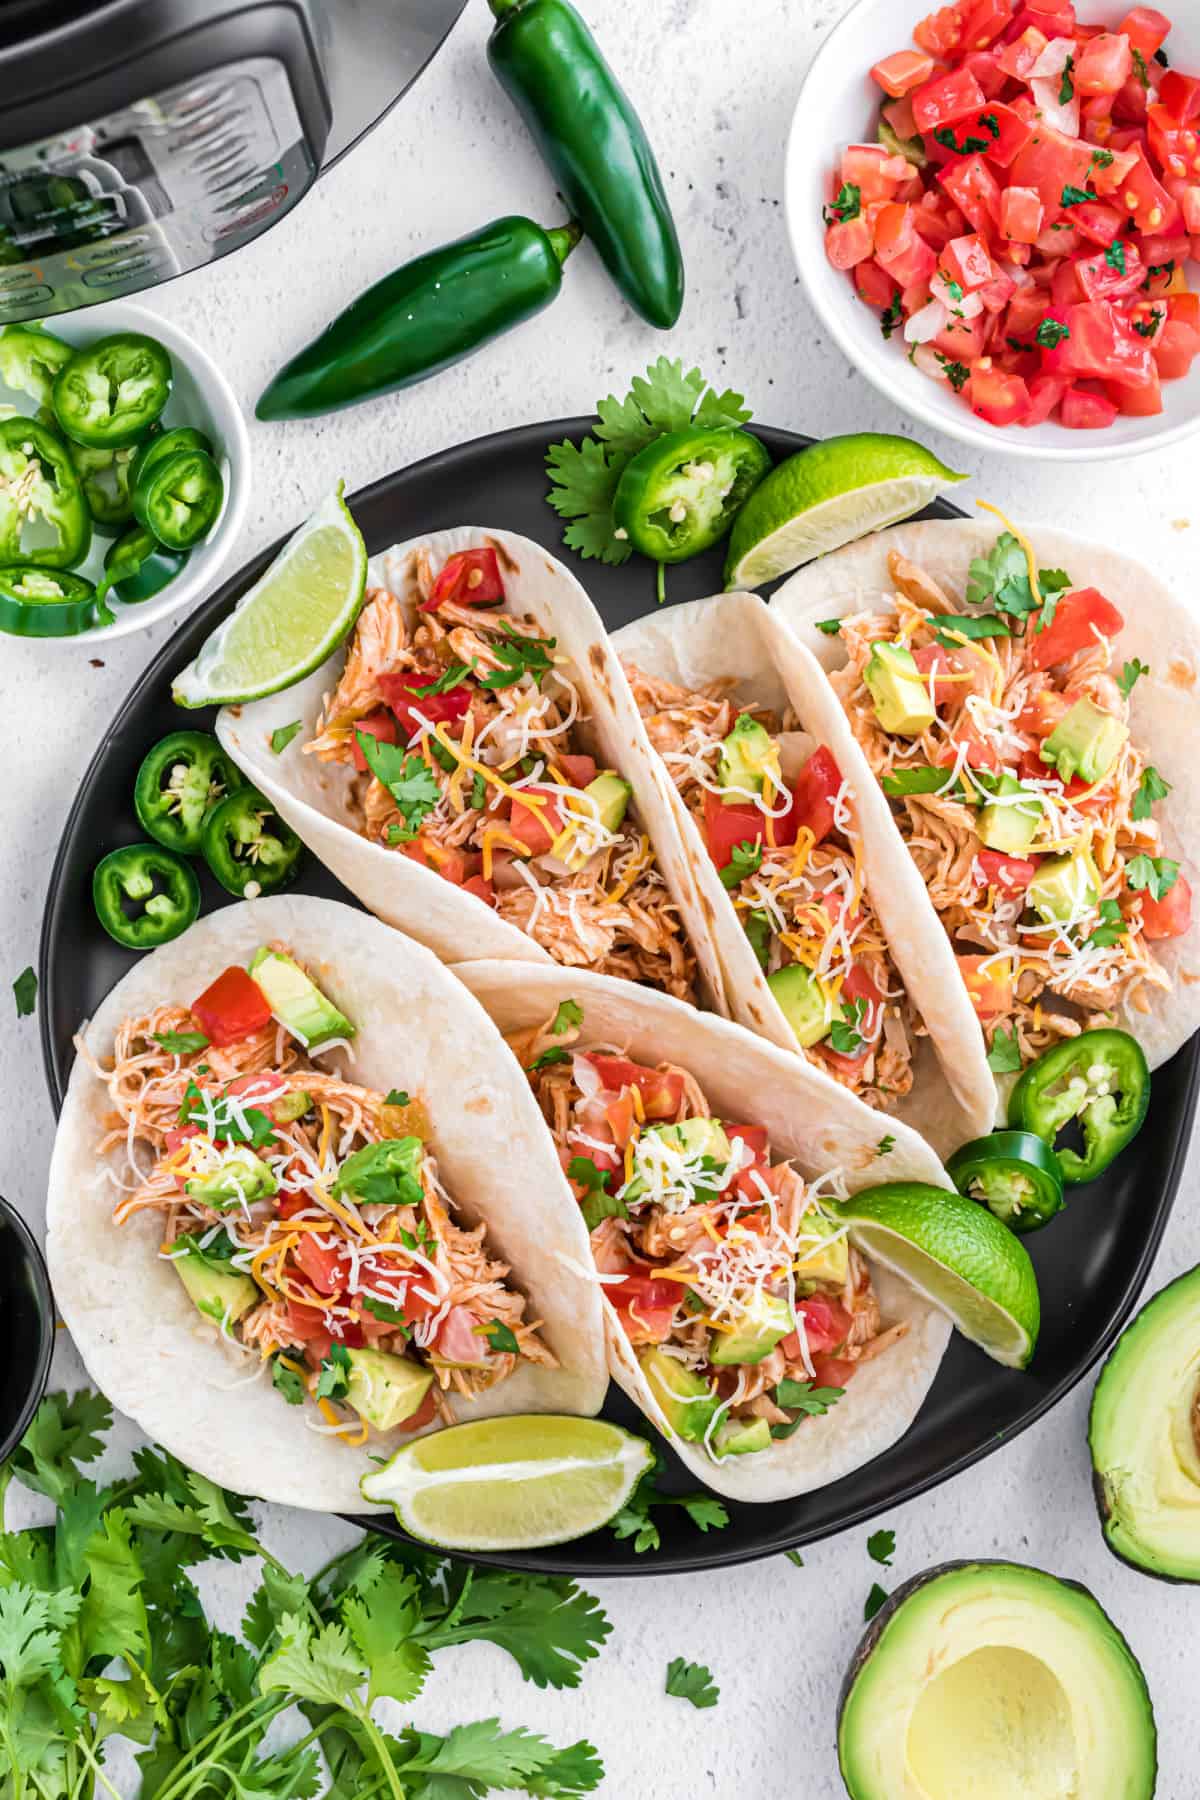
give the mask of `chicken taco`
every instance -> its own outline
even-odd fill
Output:
[[[337,903],[298,896],[228,906],[146,959],[121,980],[80,1036],[49,1175],[48,1256],[58,1305],[94,1379],[144,1430],[207,1475],[237,1490],[307,1508],[360,1510],[359,1477],[412,1433],[505,1411],[596,1412],[605,1392],[600,1300],[580,1271],[589,1240],[577,1210],[562,1203],[560,1172],[533,1099],[486,1013],[426,949]]]
[[[882,824],[871,807],[860,808],[853,768],[824,735],[808,696],[824,687],[821,670],[754,595],[731,593],[637,621],[613,639],[652,747],[668,780],[694,880],[712,910],[731,1015],[806,1059],[817,1070],[877,1109],[909,1118],[943,1150],[988,1127],[994,1101],[988,1073],[954,1056],[954,1047],[972,1027],[970,1006],[954,977],[953,961],[914,874],[897,881],[880,856]]]
[[[559,961],[723,1005],[718,962],[704,931],[687,933],[699,910],[675,838],[670,806],[597,614],[576,580],[540,546],[511,534],[462,528],[411,541],[371,561],[365,604],[346,644],[304,682],[269,699],[221,712],[217,736],[248,777],[339,879],[378,916],[411,932],[446,960],[485,955]],[[276,729],[298,721],[301,729],[281,755],[271,748]]]
[[[835,553],[789,580],[770,605],[822,662],[829,676],[825,702],[839,705],[853,757],[870,768],[912,865],[920,872],[979,1023],[961,1053],[986,1056],[996,1074],[1015,1073],[1084,1030],[1117,1024],[1138,1038],[1152,1067],[1170,1057],[1200,1024],[1200,946],[1192,913],[1193,865],[1186,851],[1200,823],[1200,784],[1194,748],[1200,738],[1200,630],[1191,614],[1137,563],[1067,534],[1038,527],[1027,537],[980,523],[945,521],[899,526]]]
[[[882,1452],[909,1427],[936,1372],[950,1329],[948,1318],[891,1273],[867,1264],[825,1203],[883,1180],[949,1183],[929,1144],[899,1121],[882,1119],[846,1090],[818,1078],[800,1059],[724,1020],[702,1017],[667,997],[579,972],[477,962],[456,970],[508,1039],[539,1104],[591,1243],[595,1280],[603,1291],[611,1372],[692,1469],[715,1490],[749,1502],[781,1499],[824,1485]]]

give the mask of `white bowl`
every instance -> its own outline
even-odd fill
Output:
[[[224,375],[197,342],[173,323],[146,308],[117,300],[45,320],[46,329],[72,346],[83,346],[110,334],[129,331],[153,336],[169,351],[174,371],[172,393],[161,419],[165,428],[192,425],[210,437],[226,485],[222,510],[204,542],[194,548],[184,568],[160,593],[145,601],[128,605],[109,595],[116,622],[69,637],[24,640],[44,646],[90,646],[140,630],[197,599],[213,586],[239,535],[250,495],[250,451],[248,434],[241,409]],[[76,571],[95,581],[102,573],[104,555],[115,536],[96,533],[88,557]],[[0,380],[0,403],[14,405],[26,415],[35,410],[29,396],[10,390]]]
[[[1120,416],[1104,431],[1077,431],[1050,421],[1031,427],[992,427],[976,417],[948,385],[933,380],[907,361],[899,332],[889,341],[882,338],[877,311],[856,297],[849,272],[834,270],[825,256],[822,206],[828,202],[828,179],[843,148],[851,142],[873,142],[882,92],[870,78],[869,67],[882,56],[909,46],[912,27],[930,10],[933,0],[858,0],[823,43],[800,89],[786,152],[785,205],[789,233],[799,273],[813,307],[851,363],[907,414],[980,449],[1034,459],[1080,462],[1124,458],[1169,446],[1200,428],[1200,357],[1184,379],[1163,384],[1164,412],[1154,417]],[[1200,4],[1178,9],[1167,47],[1172,65],[1192,70],[1200,66]],[[1080,17],[1114,28],[1128,8],[1111,0],[1080,0]]]

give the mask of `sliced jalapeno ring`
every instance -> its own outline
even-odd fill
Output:
[[[134,802],[138,818],[151,837],[174,852],[200,854],[204,817],[222,798],[244,786],[244,777],[213,735],[197,730],[182,730],[165,736],[145,756],[135,781]]]
[[[48,567],[66,568],[82,560],[91,545],[92,525],[85,498],[65,443],[53,430],[29,418],[13,417],[0,421],[0,563],[28,562]],[[54,543],[43,541],[49,532],[54,534]]]
[[[205,538],[218,517],[224,500],[224,480],[213,458],[202,450],[180,451],[150,465],[134,487],[133,506],[136,519],[166,547],[179,551],[190,549]]]
[[[190,552],[167,551],[145,527],[135,525],[111,546],[105,556],[103,579],[97,592],[102,600],[111,590],[126,604],[140,603],[157,595],[179,574],[189,560]]]
[[[1009,1095],[1008,1122],[1012,1128],[1033,1132],[1055,1150],[1063,1179],[1069,1186],[1095,1180],[1141,1129],[1150,1102],[1150,1073],[1144,1053],[1134,1037],[1114,1027],[1086,1031],[1051,1048],[1025,1071]],[[1070,1146],[1057,1146],[1058,1133],[1078,1119],[1084,1140],[1083,1156]]]
[[[240,898],[254,898],[287,886],[297,875],[303,843],[294,831],[281,819],[267,799],[253,787],[244,786],[219,801],[204,818],[201,843],[204,858],[216,879],[231,893]]]
[[[131,483],[132,451],[128,449],[96,449],[76,444],[68,444],[70,458],[80,483],[84,498],[94,523],[103,530],[114,531],[130,522],[133,517]]]
[[[173,373],[171,359],[165,348],[151,337],[136,333],[119,333],[100,339],[75,353],[54,379],[53,406],[61,428],[76,442],[96,448],[116,448],[136,443],[145,437],[162,412],[170,395]]]
[[[1023,1235],[1041,1228],[1063,1208],[1063,1181],[1056,1154],[1039,1136],[1023,1130],[1000,1130],[962,1145],[947,1162],[947,1171],[961,1193],[984,1204],[992,1214],[1015,1233]]]
[[[74,353],[73,348],[46,330],[31,325],[10,325],[0,332],[0,380],[9,388],[26,394],[39,406],[50,406],[54,379]]]
[[[187,450],[200,450],[213,457],[214,449],[211,439],[204,432],[192,427],[176,427],[165,431],[158,428],[134,450],[131,471],[131,484],[136,487],[150,468],[171,455]]]
[[[96,590],[90,581],[69,571],[47,569],[31,562],[0,566],[0,629],[10,634],[27,637],[63,637],[82,633],[96,621]]]
[[[690,428],[662,435],[634,456],[622,473],[613,502],[614,521],[635,549],[658,563],[680,562],[709,548],[726,535],[738,510],[772,465],[764,444],[747,432],[730,429],[699,430]]]
[[[113,939],[127,948],[140,950],[156,947],[178,937],[197,917],[200,906],[200,887],[192,867],[172,852],[153,842],[122,847],[104,857],[93,874],[93,900],[99,922]]]

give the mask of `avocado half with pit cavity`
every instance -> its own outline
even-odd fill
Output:
[[[1087,1589],[1034,1568],[1003,1562],[958,1562],[938,1566],[902,1586],[875,1618],[858,1647],[842,1690],[838,1735],[839,1765],[851,1800],[957,1800],[968,1793],[998,1800],[1058,1800],[1073,1794],[1092,1800],[1151,1800],[1156,1782],[1156,1727],[1143,1672],[1120,1633]]]
[[[1180,1582],[1200,1582],[1200,1267],[1181,1276],[1152,1298],[1125,1330],[1104,1365],[1093,1396],[1088,1427],[1096,1497],[1106,1542],[1116,1556],[1145,1573]]]

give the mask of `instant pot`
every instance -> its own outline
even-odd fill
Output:
[[[275,0],[262,4],[233,4],[226,0],[2,0],[0,21],[0,324],[41,317],[140,291],[221,257],[260,237],[291,210],[317,179],[386,113],[438,49],[465,0]]]

